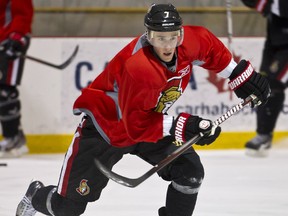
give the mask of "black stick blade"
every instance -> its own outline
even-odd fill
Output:
[[[45,65],[48,66],[58,69],[65,69],[73,60],[77,54],[79,49],[79,45],[77,45],[74,50],[71,56],[63,63],[59,65],[54,64],[41,59],[36,58],[31,56],[25,55],[27,56],[23,56],[23,57],[28,59]]]

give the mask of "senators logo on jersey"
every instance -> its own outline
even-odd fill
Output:
[[[167,91],[162,92],[159,98],[157,105],[155,109],[156,112],[159,112],[166,113],[176,100],[180,97],[182,93],[181,89],[178,87],[173,86],[166,90]]]
[[[190,65],[187,66],[178,72],[178,75],[180,76],[173,76],[172,78],[168,79],[168,82],[165,90],[161,92],[155,110],[156,112],[160,112],[164,114],[167,113],[167,112],[169,109],[182,94],[184,88],[186,87],[182,86],[182,79],[184,76],[189,74],[190,70]]]
[[[90,190],[90,188],[87,183],[89,181],[85,179],[82,179],[80,183],[78,188],[76,188],[76,190],[80,195],[84,196],[88,194],[89,194]]]

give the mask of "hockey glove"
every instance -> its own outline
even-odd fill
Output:
[[[243,3],[247,6],[251,8],[253,8],[257,10],[259,12],[264,16],[266,17],[270,12],[271,10],[271,6],[273,2],[273,0],[266,0],[264,4],[259,4],[259,0],[242,0]]]
[[[270,95],[271,90],[267,79],[263,76],[255,71],[249,61],[243,60],[241,60],[239,64],[235,67],[232,73],[229,78],[230,82],[228,83],[230,88],[234,91],[238,98],[245,99],[251,94],[256,95],[257,99],[252,101],[251,104],[252,107],[257,106],[261,104],[265,104],[267,101]]]
[[[199,145],[203,145],[210,144],[216,140],[216,139],[219,135],[222,129],[218,126],[213,125],[212,121],[210,120],[204,119],[198,116],[193,116],[189,114],[185,113],[180,113],[176,119],[174,121],[170,130],[170,134],[174,136],[176,141],[184,142],[190,139],[196,135],[197,134],[199,134],[203,137],[195,144]]]
[[[19,57],[25,53],[27,49],[28,45],[28,41],[26,37],[18,33],[14,33],[16,32],[12,33],[11,33],[9,37],[2,45],[8,58],[13,59],[15,59]]]

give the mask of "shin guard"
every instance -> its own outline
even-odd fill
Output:
[[[193,212],[195,207],[198,194],[198,193],[189,194],[185,194],[177,190],[170,184],[168,188],[166,202],[166,212],[167,216],[191,216]]]

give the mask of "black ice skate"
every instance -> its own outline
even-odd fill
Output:
[[[246,154],[250,156],[259,157],[263,157],[267,156],[272,144],[272,135],[270,134],[257,134],[254,138],[247,142],[245,146],[246,150]]]
[[[26,145],[26,139],[22,130],[20,130],[17,135],[16,135],[13,137],[5,138],[1,141],[0,142],[0,158],[4,158],[19,157],[28,152],[28,149]]]
[[[33,216],[35,215],[37,211],[33,208],[32,203],[32,199],[35,194],[40,188],[44,187],[43,183],[39,181],[33,181],[29,186],[27,190],[25,195],[19,204],[18,204],[16,212],[16,216]]]
[[[158,211],[159,216],[168,216],[166,212],[166,208],[165,207],[161,207]]]

